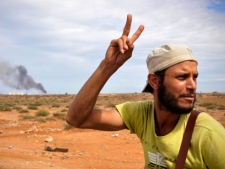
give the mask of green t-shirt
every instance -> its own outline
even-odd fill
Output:
[[[190,114],[182,114],[175,128],[168,134],[164,136],[157,136],[155,132],[154,111],[154,101],[140,101],[138,102],[129,102],[122,104],[116,106],[116,107],[122,118],[125,124],[131,133],[135,133],[139,137],[143,147],[145,160],[145,168],[148,169],[158,168],[167,169],[171,169],[175,168],[176,160],[180,147],[185,129]],[[223,126],[213,118],[207,114],[202,112],[197,118],[191,142],[185,163],[185,169],[225,169],[225,130]]]

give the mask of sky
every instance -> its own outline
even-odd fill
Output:
[[[34,1],[28,0],[0,0],[0,94],[7,94],[10,92],[21,92],[29,94],[40,94],[44,93],[53,94],[76,94],[98,66],[104,58],[106,50],[111,40],[120,37],[125,23],[127,14],[132,14],[133,18],[131,34],[142,24],[145,26],[145,30],[135,43],[135,48],[132,57],[111,77],[100,93],[137,93],[141,92],[145,85],[148,72],[146,64],[146,60],[147,56],[155,47],[166,44],[175,43],[184,44],[191,48],[198,61],[198,70],[199,72],[197,92],[225,92],[225,0],[137,0],[85,0],[81,1],[75,0],[38,0]]]

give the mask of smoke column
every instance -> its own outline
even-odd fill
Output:
[[[36,83],[30,75],[28,75],[27,69],[23,66],[22,65],[13,67],[6,62],[4,61],[0,61],[0,81],[5,85],[15,89],[26,89],[24,90],[35,89],[39,90],[43,93],[47,93],[42,84],[40,83]]]

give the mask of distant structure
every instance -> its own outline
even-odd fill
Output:
[[[21,92],[9,92],[9,95],[25,95]]]

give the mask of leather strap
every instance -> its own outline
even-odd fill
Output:
[[[193,131],[195,124],[196,119],[200,112],[196,110],[193,110],[191,113],[190,117],[189,117],[185,131],[181,145],[178,156],[176,165],[175,169],[183,169],[185,161],[190,143],[192,136]]]

